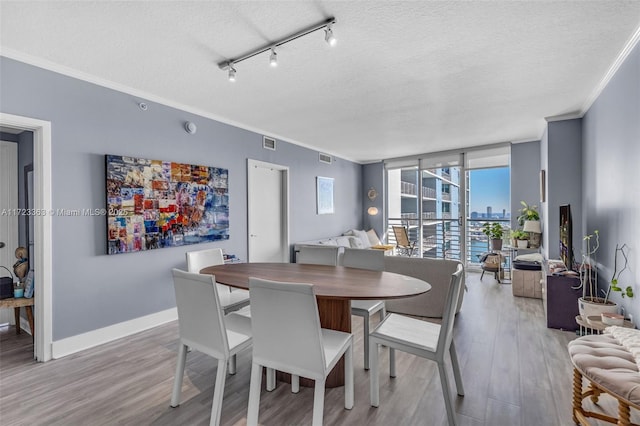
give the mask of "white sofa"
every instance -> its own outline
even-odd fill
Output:
[[[342,235],[322,238],[321,239],[305,241],[294,244],[293,259],[296,259],[296,254],[299,250],[300,246],[316,245],[335,246],[348,248],[369,249],[375,245],[380,245],[381,243],[374,230],[365,231],[363,230],[349,230]]]
[[[294,247],[305,245],[321,245],[338,246],[352,248],[369,248],[374,245],[380,245],[381,243],[377,235],[374,230],[365,231],[363,230],[350,230],[339,236],[335,236],[301,242],[295,244]]]

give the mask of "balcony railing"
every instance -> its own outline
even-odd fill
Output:
[[[402,181],[401,184],[401,194],[406,195],[417,195],[417,186],[414,184],[407,182]]]
[[[479,259],[482,254],[490,250],[490,246],[489,239],[482,231],[484,223],[488,222],[492,223],[496,222],[501,224],[504,230],[503,235],[503,244],[506,244],[510,236],[510,219],[469,219],[467,222],[466,242],[467,250],[467,265],[479,265],[480,263]]]
[[[423,216],[433,216],[431,217],[426,217],[421,222],[417,217],[407,218],[404,214],[402,218],[389,218],[388,222],[387,239],[387,244],[396,244],[396,239],[391,226],[400,225],[407,227],[409,240],[418,242],[416,245],[418,247],[417,254],[421,257],[451,259],[460,260],[460,228],[458,220],[438,219],[435,218],[435,212],[423,212]],[[420,234],[420,226],[422,226],[422,241],[418,241]]]
[[[424,198],[436,198],[436,191],[434,188],[428,187],[423,187],[422,190],[422,194]]]
[[[479,265],[480,256],[489,250],[489,239],[482,231],[483,224],[487,222],[499,222],[505,230],[502,241],[509,241],[510,223],[509,219],[476,219],[467,221],[467,233],[462,237],[459,219],[435,218],[434,212],[423,212],[423,216],[433,214],[434,217],[424,217],[422,221],[418,219],[416,213],[403,214],[401,218],[389,218],[386,238],[387,244],[397,244],[392,226],[399,225],[407,227],[409,239],[417,242],[420,236],[420,227],[422,227],[422,241],[415,244],[419,248],[416,252],[418,256],[430,258],[438,258],[456,260],[464,260],[467,265]],[[465,238],[467,251],[466,255],[461,254],[461,238]]]

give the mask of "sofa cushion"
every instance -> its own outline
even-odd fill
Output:
[[[371,230],[366,231],[367,236],[371,246],[377,246],[382,244],[379,238],[374,229],[369,229]]]
[[[325,240],[321,240],[317,243],[321,245],[336,246],[338,245],[335,239],[327,239]]]
[[[346,247],[351,247],[351,238],[353,237],[344,236],[340,236],[335,238],[336,244],[337,246]]]
[[[352,247],[355,248],[370,248],[372,244],[370,243],[369,238],[364,230],[358,230],[352,229],[342,234],[345,236],[353,236],[358,238],[362,243],[362,247]]]
[[[361,239],[355,236],[349,236],[351,237],[346,237],[350,239],[351,246],[349,247],[353,248],[364,249],[364,245],[361,240]]]

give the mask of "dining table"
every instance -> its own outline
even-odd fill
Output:
[[[312,284],[317,301],[321,327],[351,333],[351,300],[376,300],[393,299],[414,296],[427,292],[431,289],[431,285],[425,281],[412,277],[390,272],[335,266],[292,263],[237,263],[204,267],[199,273],[214,275],[216,282],[236,288],[249,289],[249,278],[252,277],[281,282],[302,283]],[[335,387],[344,385],[344,358],[334,368],[326,380],[326,387]],[[300,385],[313,386],[313,381],[306,382],[301,378]]]

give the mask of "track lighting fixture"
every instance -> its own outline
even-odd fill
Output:
[[[292,41],[296,39],[324,28],[325,32],[325,41],[331,46],[336,45],[336,39],[333,33],[332,27],[336,20],[332,17],[324,21],[315,25],[293,34],[287,37],[257,49],[237,58],[228,60],[218,63],[218,67],[223,70],[227,70],[229,81],[234,82],[236,72],[235,65],[254,56],[258,55],[267,51],[271,52],[269,60],[269,66],[276,67],[278,63],[276,48]]]
[[[337,40],[334,35],[332,29],[332,24],[330,24],[325,27],[325,40],[329,45],[333,47],[336,44]]]

